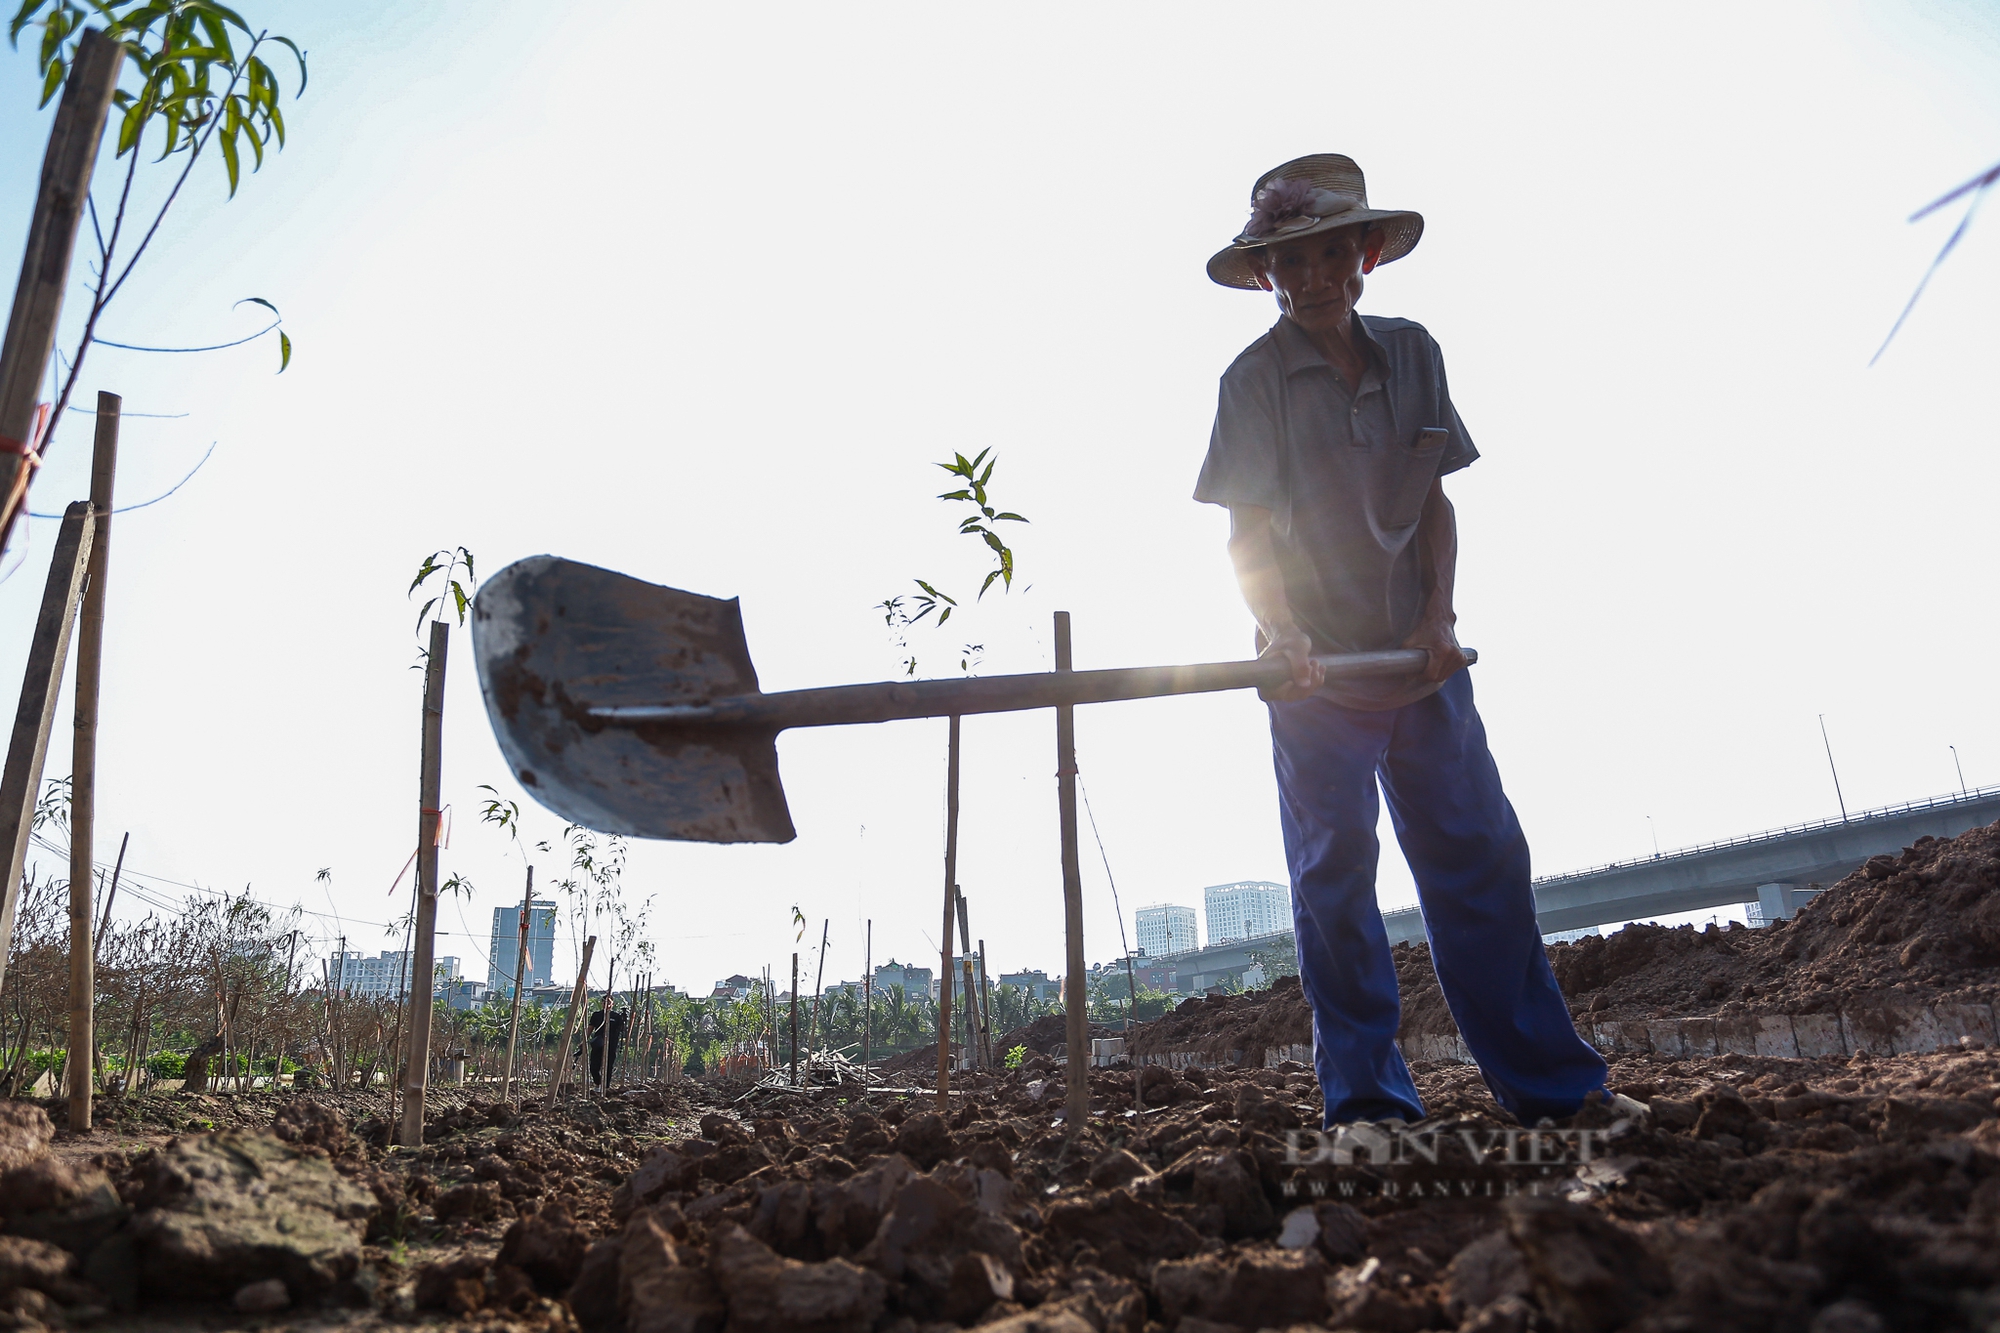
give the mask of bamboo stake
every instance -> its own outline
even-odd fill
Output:
[[[948,719],[947,812],[943,922],[941,937],[941,965],[939,977],[938,1046],[938,1105],[941,1112],[949,1109],[950,1047],[950,1017],[953,961],[952,938],[954,907],[957,893],[956,870],[960,800],[959,793],[961,718],[954,714]]]
[[[528,952],[532,911],[534,867],[529,865],[526,872],[526,883],[519,927],[519,942],[511,1008],[507,1050],[503,1078],[502,1101],[511,1101],[511,1091],[515,1067],[522,991],[525,979],[525,968]]]
[[[981,1032],[984,1064],[990,1069],[997,1067],[992,1047],[991,1016],[991,986],[986,964],[985,942],[982,937],[978,942],[978,962],[979,992],[981,1011]]]
[[[1083,913],[1079,858],[1073,704],[1056,708],[1059,820],[1065,913],[1066,971],[1065,984],[1067,1074],[1066,1129],[1072,1138],[1082,1131],[1089,1113],[1088,1071],[1090,1058],[1084,962]],[[1070,614],[1059,610],[1054,617],[1055,666],[1058,673],[1073,670]]]
[[[799,1086],[799,1001],[798,992],[799,970],[799,956],[795,951],[792,956],[792,977],[790,1007],[791,1053],[791,1086]]]
[[[85,591],[76,628],[71,800],[69,1022],[67,1064],[70,1131],[83,1133],[91,1127],[94,1072],[94,1001],[93,886],[96,755],[110,530],[122,399],[116,393],[99,391],[89,497],[96,516]]]
[[[830,918],[823,919],[823,934],[816,976],[815,993],[813,998],[811,1022],[808,1038],[809,1046],[816,1050],[821,1039],[820,1018],[820,1008],[823,986],[825,955],[830,927]]]
[[[557,1051],[551,1077],[547,1104],[550,1109],[555,1107],[566,1073],[578,1019],[585,995],[589,967],[596,940],[594,935],[587,938],[569,1006],[561,1043]]]
[[[431,1031],[436,912],[438,903],[438,840],[440,816],[442,719],[449,626],[444,620],[434,620],[430,628],[423,701],[417,899],[409,991],[409,1038],[400,1142],[407,1147],[421,1146]]]
[[[83,589],[94,533],[94,509],[87,500],[68,505],[57,537],[24,672],[23,684],[0,782],[0,843],[10,858],[0,885],[0,985],[4,985],[21,883],[48,746],[78,604]]]
[[[129,842],[129,830],[121,837],[121,844],[97,927],[93,934],[93,963],[101,954],[101,942],[107,930],[122,870],[122,865]]]
[[[967,898],[960,892],[956,899],[956,913],[959,931],[960,967],[962,974],[962,994],[965,1011],[965,1029],[969,1063],[976,1068],[981,1063],[978,1044],[979,1008],[974,979]]]
[[[869,1064],[870,1059],[872,1036],[872,919],[868,919],[866,929],[866,939],[864,957],[864,1016],[863,1065]]]

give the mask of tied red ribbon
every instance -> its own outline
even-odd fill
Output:
[[[40,467],[42,460],[38,452],[43,442],[53,407],[47,403],[36,404],[31,418],[28,438],[24,441],[0,434],[0,453],[11,454],[25,459],[29,467]]]

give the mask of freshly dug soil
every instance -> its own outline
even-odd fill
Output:
[[[1064,1074],[1038,1053],[1021,1072],[957,1077],[944,1114],[932,1094],[886,1097],[849,1087],[801,1092],[697,1081],[566,1102],[554,1112],[467,1100],[435,1117],[415,1153],[370,1143],[381,1123],[305,1097],[272,1101],[277,1136],[373,1193],[363,1271],[333,1294],[284,1315],[297,1326],[626,1331],[661,1328],[929,1333],[974,1325],[1000,1333],[1249,1333],[1257,1328],[1671,1330],[1991,1329],[2000,1305],[2000,1055],[1972,1050],[1884,1059],[1617,1058],[1613,1086],[1651,1106],[1647,1120],[1620,1125],[1591,1107],[1576,1122],[1599,1132],[1591,1162],[1579,1164],[1558,1131],[1506,1141],[1509,1163],[1457,1153],[1457,1130],[1491,1147],[1512,1127],[1469,1065],[1419,1062],[1412,1071],[1433,1115],[1451,1122],[1435,1165],[1410,1152],[1402,1162],[1298,1163],[1287,1139],[1319,1123],[1318,1091],[1306,1067],[1091,1070],[1091,1121],[1072,1139],[1058,1121]],[[155,1301],[130,1314],[91,1315],[88,1283],[16,1273],[58,1294],[0,1292],[0,1308],[97,1319],[96,1328],[215,1328],[240,1315],[213,1298]],[[98,1156],[128,1207],[162,1187],[158,1152]]]
[[[1296,976],[1279,977],[1269,989],[1234,995],[1207,995],[1190,998],[1160,1018],[1134,1027],[1129,1049],[1143,1056],[1195,1050],[1206,1057],[1225,1060],[1238,1051],[1244,1062],[1261,1067],[1266,1049],[1312,1043],[1311,1012]]]
[[[1576,1018],[1593,1021],[1720,1016],[1748,1013],[1821,1013],[1876,1004],[2000,1003],[2000,823],[1944,840],[1925,837],[1896,857],[1877,856],[1805,905],[1793,918],[1761,929],[1630,925],[1614,934],[1549,946],[1551,966]],[[1403,1009],[1400,1037],[1456,1033],[1436,980],[1426,944],[1395,949]]]

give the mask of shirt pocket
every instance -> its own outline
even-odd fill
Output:
[[[1409,527],[1418,522],[1450,437],[1449,429],[1441,427],[1424,427],[1405,445],[1399,446],[1400,457],[1394,500],[1388,511],[1392,528]]]

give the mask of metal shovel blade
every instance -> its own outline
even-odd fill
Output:
[[[473,641],[481,687],[496,738],[516,778],[538,801],[566,819],[598,831],[648,838],[716,842],[790,842],[796,835],[779,780],[774,730],[746,727],[607,724],[587,711],[595,705],[689,703],[760,693],[736,602],[650,584],[615,572],[548,555],[511,564],[481,587],[473,605]]]

